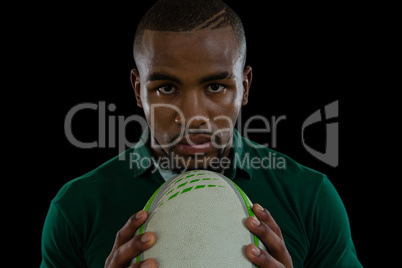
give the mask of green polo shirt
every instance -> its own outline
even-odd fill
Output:
[[[348,218],[343,204],[334,187],[325,175],[303,166],[286,156],[241,137],[235,129],[233,136],[233,156],[230,168],[225,171],[225,175],[234,181],[248,196],[252,202],[258,203],[268,209],[281,229],[288,250],[292,258],[294,267],[362,267],[357,257],[351,236]],[[158,187],[165,182],[159,171],[153,164],[152,155],[147,145],[147,130],[135,146],[90,172],[65,184],[51,202],[43,230],[42,241],[42,267],[76,267],[91,267],[101,268],[112,249],[117,232],[126,222],[130,216],[143,208],[147,201]]]

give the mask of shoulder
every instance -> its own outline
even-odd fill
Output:
[[[320,187],[321,184],[328,180],[326,175],[318,171],[308,167],[298,162],[289,156],[272,149],[259,144],[255,142],[242,137],[243,148],[242,159],[237,159],[236,162],[248,166],[251,170],[264,173],[266,176],[290,185],[295,186],[300,184]]]
[[[110,192],[120,185],[117,182],[123,182],[129,180],[133,175],[129,165],[129,149],[127,151],[107,161],[98,167],[91,171],[67,182],[60,189],[52,201],[52,203],[56,204],[61,207],[68,206],[77,206],[79,203],[88,202],[96,199],[106,191]]]

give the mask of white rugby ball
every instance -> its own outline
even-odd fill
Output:
[[[260,240],[248,230],[245,222],[248,217],[254,215],[251,209],[252,205],[249,199],[243,191],[229,179],[221,174],[205,170],[196,170],[183,173],[168,180],[155,192],[147,203],[144,209],[149,213],[149,217],[136,233],[140,234],[149,231],[155,232],[157,240],[155,245],[133,259],[132,263],[151,258],[156,260],[160,268],[196,267],[202,268],[209,267],[256,267],[248,259],[245,254],[245,247],[252,242],[259,247],[265,248]]]

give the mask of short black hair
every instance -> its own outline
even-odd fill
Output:
[[[221,28],[231,26],[239,46],[240,51],[240,55],[243,59],[243,65],[245,64],[246,54],[246,41],[244,29],[242,22],[237,13],[221,0],[159,0],[149,9],[139,23],[136,33],[134,43],[134,60],[138,59],[138,54],[141,49],[143,35],[145,30],[182,32],[187,31],[195,31],[205,29],[212,30]]]

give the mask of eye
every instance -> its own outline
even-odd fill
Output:
[[[208,85],[207,91],[211,93],[218,93],[224,90],[226,88],[222,85],[218,84],[213,84],[209,86]]]
[[[164,86],[162,86],[158,88],[158,92],[159,91],[163,94],[172,94],[176,92],[177,90],[174,86],[168,85]]]

